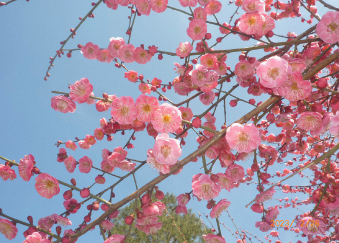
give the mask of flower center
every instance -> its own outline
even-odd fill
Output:
[[[269,69],[268,73],[267,75],[274,80],[279,76],[279,68],[275,67],[276,68]]]
[[[248,19],[248,24],[252,26],[252,25],[256,24],[256,18],[253,16]]]
[[[114,44],[113,47],[115,50],[119,50],[120,46],[119,44]]]
[[[92,54],[94,51],[95,50],[91,47],[90,47],[87,49],[89,54]]]
[[[60,100],[58,103],[57,108],[58,106],[58,109],[63,111],[64,110],[67,108],[67,102],[63,100]]]
[[[255,9],[255,4],[253,3],[251,3],[247,5],[247,7],[250,11],[254,11]]]
[[[206,64],[209,66],[212,66],[213,65],[213,61],[214,60],[211,59],[207,60]]]
[[[129,110],[129,108],[124,106],[124,108],[123,106],[120,110],[120,112],[122,116],[126,116],[128,114]]]
[[[197,26],[194,27],[194,32],[195,34],[199,34],[201,31],[201,27]]]
[[[144,112],[149,113],[151,110],[151,106],[148,104],[147,104],[143,106],[143,110]]]
[[[337,23],[333,22],[327,26],[328,30],[328,32],[332,32],[332,33],[337,31],[339,29],[339,25]]]
[[[166,158],[171,154],[171,147],[167,145],[163,145],[162,147],[161,145],[161,151],[162,155]]]
[[[202,72],[198,72],[197,75],[196,75],[198,80],[202,80],[205,79],[205,76]]]
[[[315,223],[311,221],[312,222],[308,222],[307,226],[306,226],[308,231],[310,231],[314,233],[317,231],[318,231],[318,227]]]
[[[249,138],[249,135],[248,134],[244,132],[240,132],[238,136],[238,141],[241,142],[248,142]]]
[[[47,188],[51,188],[55,185],[54,184],[52,181],[48,180],[45,184]]]
[[[130,58],[132,55],[130,51],[128,50],[125,51],[125,56],[126,58]]]
[[[299,90],[297,83],[298,82],[293,82],[292,86],[291,87],[291,88],[294,92],[295,90]]]
[[[163,118],[163,122],[167,124],[171,122],[172,119],[170,115],[168,114],[166,114]]]

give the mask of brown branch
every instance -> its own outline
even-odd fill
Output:
[[[337,8],[329,4],[322,0],[317,0],[324,5],[324,6],[328,8],[339,12],[339,8]]]

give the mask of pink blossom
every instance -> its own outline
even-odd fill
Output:
[[[337,137],[338,139],[339,131],[339,112],[337,112],[336,115],[332,116],[330,120],[331,120],[331,124],[329,128],[329,130],[332,135]]]
[[[59,183],[57,179],[53,177],[46,173],[41,173],[35,178],[36,184],[35,182],[35,187],[40,196],[45,197],[49,199],[56,195],[60,192]]]
[[[219,1],[213,0],[209,1],[205,6],[205,10],[208,16],[209,15],[215,14],[219,12],[220,12],[220,11],[222,7],[222,5]]]
[[[251,77],[255,74],[255,66],[252,64],[247,60],[242,60],[235,66],[235,70],[234,71],[236,75],[240,78],[245,79]]]
[[[167,103],[163,103],[165,104],[160,105],[158,109],[154,112],[153,117],[152,123],[154,127],[154,129],[161,133],[172,133],[176,131],[180,126],[182,119],[180,110],[178,108]]]
[[[193,177],[192,185],[193,193],[196,196],[201,199],[208,200],[212,199],[218,196],[221,190],[221,188],[214,182],[210,179],[209,175],[203,174],[196,178]]]
[[[180,144],[179,140],[171,138],[169,138],[169,136],[170,135],[162,133],[164,134],[159,134],[156,138],[156,140],[153,149],[153,153],[154,157],[158,163],[167,165],[171,165],[176,164],[179,157],[181,156],[182,152],[181,147],[180,149]]]
[[[286,60],[281,58],[277,56],[273,56],[275,57],[271,57],[266,61],[268,62],[262,62],[257,69],[257,74],[260,78],[260,82],[264,87],[271,88],[277,88],[284,84],[286,82],[288,74],[291,72],[291,68]]]
[[[218,75],[222,76],[226,74],[227,72],[227,67],[225,63],[218,63],[218,67],[214,70],[216,71]]]
[[[144,48],[138,47],[134,49],[133,55],[134,61],[135,61],[140,64],[145,64],[150,61],[151,61],[152,56],[150,55],[148,51],[143,49]]]
[[[179,4],[180,3],[182,7],[189,7],[187,6],[191,7],[195,7],[197,4],[198,0],[179,0]]]
[[[151,89],[149,84],[144,83],[140,83],[139,86],[139,92],[140,90],[142,94],[149,94],[151,93]]]
[[[131,2],[134,6],[135,4],[135,0],[115,0],[117,4],[118,4],[122,6],[128,6]]]
[[[34,232],[30,235],[28,235],[23,243],[49,243],[51,242],[47,239],[43,239],[41,235],[37,232]]]
[[[12,180],[16,178],[16,174],[15,171],[8,166],[0,164],[0,178],[1,176],[4,181],[5,181],[9,179]]]
[[[226,139],[231,149],[235,149],[238,153],[244,152],[248,153],[257,148],[261,142],[259,131],[255,126],[254,124],[241,125],[237,123],[233,123],[227,130],[226,135]]]
[[[278,216],[280,213],[278,209],[278,206],[276,206],[274,207],[269,209],[268,213],[266,215],[266,220],[267,222],[271,222],[272,220],[276,220]]]
[[[174,86],[174,91],[179,95],[184,96],[190,93],[190,89],[188,84],[184,82],[178,82],[180,83],[175,83]]]
[[[149,0],[152,10],[157,13],[161,13],[165,11],[167,7],[168,3],[168,0]]]
[[[205,23],[207,20],[207,14],[206,10],[202,7],[197,7],[199,8],[195,8],[194,11],[193,16],[194,14],[194,19],[200,19],[204,21]],[[207,46],[207,43],[206,44]]]
[[[225,23],[221,24],[225,27],[219,27],[219,29],[220,33],[225,35],[230,33],[231,31],[229,30],[233,28],[232,27],[231,25],[227,23]],[[223,28],[226,27],[228,28]]]
[[[136,224],[135,226],[138,230],[142,231],[147,235],[152,234],[152,235],[156,234],[157,231],[161,229],[162,225],[162,223],[160,222],[155,222],[157,223],[146,225],[142,225]]]
[[[112,9],[115,10],[118,8],[118,5],[115,0],[106,0],[105,3],[107,6],[107,7]]]
[[[193,113],[191,109],[192,108],[179,107],[179,109],[181,113],[182,119],[188,121],[190,121],[193,117]]]
[[[126,45],[126,44],[123,38],[119,37],[115,38],[111,37],[113,38],[110,38],[110,42],[108,47],[107,49],[112,57],[112,58],[116,58],[119,57],[119,50],[122,46]]]
[[[259,82],[255,82],[257,83],[254,83],[249,87],[247,91],[249,95],[250,94],[254,96],[259,96],[264,92],[263,87]]]
[[[154,128],[152,123],[148,123],[147,125],[147,129],[146,127],[148,135],[153,137],[155,138],[158,134],[158,133]]]
[[[200,19],[194,19],[190,22],[189,26],[186,31],[189,37],[193,40],[200,40],[204,38],[206,33],[207,33],[207,25],[204,20]]]
[[[105,161],[105,160],[101,162],[101,169],[106,172],[109,172],[110,173],[114,171],[115,167],[111,166],[108,162],[109,161]]]
[[[115,234],[113,235],[103,242],[104,243],[124,243],[126,236],[124,235]]]
[[[186,206],[182,206],[178,205],[175,209],[175,213],[178,214],[183,213],[185,216],[188,212]]]
[[[210,2],[212,0],[198,0],[198,3],[202,6],[204,6]]]
[[[70,140],[65,143],[66,148],[68,148],[72,150],[76,150],[77,149],[77,145],[72,141]]]
[[[250,13],[256,12],[263,13],[265,9],[265,3],[260,0],[243,0],[242,8],[245,12]]]
[[[63,113],[65,113],[69,112],[74,113],[74,112],[76,108],[76,104],[71,99],[64,97],[66,96],[61,95],[59,96],[55,96],[51,98],[51,106],[54,110],[59,111]]]
[[[262,221],[258,221],[255,223],[255,227],[259,228],[260,231],[265,232],[270,231],[268,230],[272,229],[271,224],[271,222]]]
[[[84,140],[80,140],[78,143],[80,148],[85,149],[89,149],[91,145],[87,142]]]
[[[143,15],[149,16],[150,14],[151,9],[151,5],[149,1],[147,0],[136,0],[136,6],[138,11]]]
[[[73,173],[76,167],[77,162],[76,161],[73,156],[69,155],[71,156],[69,156],[64,160],[64,164],[66,168],[69,173]]]
[[[236,79],[236,81],[241,87],[246,88],[244,87],[249,87],[251,85],[256,82],[256,77],[254,76],[248,76],[244,78],[242,78],[238,76]]]
[[[255,35],[255,37],[260,38],[265,35],[270,31],[274,29],[275,27],[275,22],[273,18],[269,15],[267,14],[263,14],[264,18],[264,22],[261,27],[260,31]]]
[[[64,206],[66,210],[69,210],[69,212],[74,214],[75,213],[80,209],[81,205],[76,199],[68,199],[70,200],[65,200],[63,203]]]
[[[319,37],[325,42],[331,44],[333,44],[339,41],[339,13],[336,11],[329,11],[325,14],[324,14],[322,18],[317,25],[316,32]]]
[[[57,214],[54,214],[50,216],[55,220],[53,221],[57,222],[55,223],[62,226],[67,226],[72,225],[72,222],[67,218],[61,216]]]
[[[128,44],[120,47],[118,53],[118,58],[122,61],[126,63],[132,63],[134,60],[134,52],[135,48],[132,44]]]
[[[190,199],[190,194],[188,193],[184,194],[181,194],[178,196],[176,198],[178,202],[178,205],[181,206],[186,206]]]
[[[245,175],[243,167],[239,165],[234,164],[230,166],[226,169],[226,170],[225,174],[230,178],[231,178],[233,182],[235,182],[243,178]]]
[[[296,123],[298,127],[306,131],[314,131],[319,129],[322,125],[322,116],[320,113],[316,112],[302,112]]]
[[[207,121],[207,122],[214,123],[216,122],[216,118],[210,113],[212,112],[208,112],[204,117]]]
[[[170,172],[170,166],[168,165],[159,163],[156,159],[151,148],[147,152],[147,157],[146,161],[151,167],[164,174],[166,174]]]
[[[81,48],[81,52],[85,58],[91,59],[93,59],[91,60],[96,59],[96,51],[100,50],[99,46],[95,45],[91,42],[88,42],[86,45]]]
[[[224,238],[224,237],[216,235],[210,234],[206,235],[203,235],[203,237],[206,242],[207,243],[226,243],[225,239]]]
[[[276,93],[279,95],[283,96],[290,101],[295,101],[302,100],[308,97],[310,94],[312,90],[312,86],[311,82],[307,80],[303,80],[301,73],[298,72],[294,72],[289,75],[288,76],[287,81],[281,86],[274,91]]]
[[[70,98],[74,101],[80,103],[85,103],[88,99],[90,95],[93,90],[93,86],[92,85],[87,78],[83,78],[79,80],[81,81],[77,81],[72,85],[70,87]]]
[[[115,226],[113,222],[108,221],[110,220],[105,220],[103,221],[102,221],[101,225],[103,228],[104,229],[107,231],[111,230],[113,226],[114,227]]]
[[[135,168],[136,164],[126,160],[124,160],[118,164],[118,168],[125,171],[133,171]]]
[[[120,154],[116,152],[113,152],[107,159],[108,163],[113,167],[118,167],[118,165],[125,159],[122,159]]]
[[[256,203],[260,204],[268,200],[272,199],[273,195],[276,191],[273,190],[275,189],[269,189],[271,190],[264,191],[257,195],[255,199]]]
[[[217,173],[219,179],[217,183],[222,189],[225,189],[229,191],[233,188],[234,188],[234,184],[231,176],[221,173]]]
[[[112,102],[111,109],[111,114],[114,120],[121,124],[131,124],[136,117],[137,119],[138,112],[136,107],[135,106],[133,98],[128,96],[123,96],[121,97],[116,99]]]
[[[0,232],[9,240],[11,240],[15,238],[18,232],[18,230],[16,226],[10,221],[6,219],[0,218]]]
[[[113,58],[110,54],[110,53],[107,49],[103,49],[101,50],[97,50],[96,52],[96,56],[97,60],[101,62],[105,62],[110,63],[113,59]]]
[[[277,231],[272,230],[270,233],[271,236],[274,237],[278,237],[279,236],[279,232]]]
[[[238,23],[240,31],[243,32],[248,35],[258,34],[261,33],[261,30],[264,23],[265,19],[263,15],[258,13],[246,13],[241,16],[239,21]]]
[[[292,70],[292,72],[297,72],[301,73],[306,69],[306,65],[304,61],[304,60],[297,58],[293,58],[295,59],[288,60],[289,66],[291,66]]]
[[[202,55],[200,59],[201,64],[206,68],[210,70],[212,69],[216,69],[217,67],[217,61],[218,63],[216,56],[215,56],[212,54],[204,54],[206,55]]]
[[[86,143],[92,146],[93,145],[97,142],[96,141],[94,137],[95,136],[90,135],[86,135],[85,140],[84,138],[85,143]]]
[[[327,227],[325,223],[321,220],[320,219],[309,216],[305,217],[302,217],[297,223],[297,228],[298,228],[306,235],[314,235],[325,234]]]
[[[98,140],[102,140],[104,137],[105,133],[103,129],[101,128],[96,128],[94,131],[94,137]]]
[[[182,57],[187,57],[193,49],[193,47],[190,42],[182,42],[178,45],[180,46],[176,49],[176,52],[177,56]]]
[[[202,103],[205,105],[210,105],[213,101],[215,98],[215,94],[213,90],[208,93],[204,93],[199,95],[199,99],[201,102]]]
[[[79,159],[79,171],[82,173],[89,173],[92,167],[93,162],[92,161],[89,157],[85,156],[83,156],[83,157]]]
[[[25,155],[25,156],[22,160],[21,158],[19,164],[18,168],[20,177],[22,177],[24,181],[29,181],[32,175],[32,171],[35,164],[34,158],[33,155],[29,154],[30,155]]]
[[[120,161],[124,160],[127,156],[128,152],[125,150],[120,146],[118,147],[117,147],[113,149],[113,153],[117,153],[118,154],[117,156],[119,157],[117,157]]]
[[[138,79],[138,73],[136,71],[130,70],[129,72],[125,72],[125,74],[124,78],[126,78],[131,82],[135,83]]]
[[[192,83],[202,87],[207,80],[207,75],[208,69],[203,66],[198,64],[197,66],[196,64],[196,69],[194,69],[191,73],[191,75]]]
[[[232,202],[230,202],[225,199],[224,199],[220,201],[212,208],[212,209],[210,213],[210,217],[213,218],[219,218],[222,212],[228,209],[228,208],[231,203]]]

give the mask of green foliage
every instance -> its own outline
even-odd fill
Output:
[[[211,230],[201,223],[200,219],[189,209],[186,215],[182,214],[178,215],[174,212],[177,205],[176,197],[172,194],[167,193],[162,201],[173,218],[176,224],[184,236],[183,237],[173,222],[170,216],[168,216],[165,210],[162,216],[159,217],[159,221],[162,222],[162,228],[154,235],[147,235],[143,232],[136,229],[135,226],[135,222],[130,226],[125,224],[124,220],[126,216],[133,214],[135,201],[134,201],[119,211],[119,216],[112,221],[115,225],[112,230],[111,234],[117,234],[126,235],[130,229],[129,238],[124,242],[129,243],[141,242],[139,243],[183,243],[185,238],[187,243],[192,242],[204,242],[202,235],[205,234],[212,233]],[[138,207],[140,210],[140,200],[137,200]],[[156,199],[152,200],[156,202]]]

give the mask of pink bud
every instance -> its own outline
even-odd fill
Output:
[[[192,122],[192,126],[195,128],[200,128],[201,127],[201,123],[202,123],[200,118],[199,117],[195,117],[197,118],[194,118]]]
[[[321,89],[326,88],[328,84],[326,79],[324,78],[319,79],[316,83],[317,87]]]
[[[68,200],[72,198],[72,190],[68,190],[64,192],[63,196],[65,200]]]
[[[155,197],[156,199],[161,200],[164,198],[164,193],[162,191],[158,190],[157,192],[156,190]]]
[[[28,216],[27,219],[30,224],[33,224],[33,217],[32,216]]]
[[[73,177],[71,180],[72,185],[75,186],[76,186],[76,181]]]
[[[232,100],[231,99],[230,104],[231,107],[235,107],[236,106],[238,101],[236,100]]]
[[[90,193],[90,190],[87,188],[85,188],[80,191],[80,195],[82,198],[86,198],[89,197]]]
[[[133,223],[134,219],[135,218],[131,216],[127,216],[125,219],[125,223],[128,225],[131,225]]]
[[[150,193],[147,193],[143,195],[141,199],[141,200],[143,204],[147,204],[151,199],[150,195],[148,194]]]

